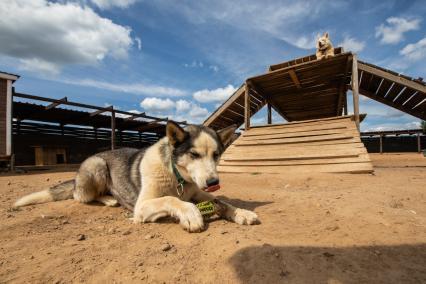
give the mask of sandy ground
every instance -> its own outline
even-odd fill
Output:
[[[242,226],[221,220],[211,221],[204,232],[191,234],[184,231],[179,225],[169,221],[157,224],[134,225],[128,220],[129,214],[123,208],[108,208],[97,204],[83,205],[72,200],[27,207],[15,212],[9,208],[16,198],[72,177],[74,172],[49,172],[30,174],[0,176],[0,210],[2,218],[0,229],[0,283],[13,283],[209,283],[426,283],[426,159],[418,154],[388,155],[372,155],[376,168],[375,175],[319,175],[305,176],[263,175],[221,175],[222,188],[217,195],[224,196],[233,204],[256,211],[263,223],[253,226]],[[165,244],[172,247],[164,252]]]

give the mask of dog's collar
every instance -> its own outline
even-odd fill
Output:
[[[184,185],[186,182],[182,176],[177,169],[175,164],[172,160],[172,166],[173,172],[177,180],[178,184],[176,188],[179,197],[181,197],[183,195],[184,191]]]

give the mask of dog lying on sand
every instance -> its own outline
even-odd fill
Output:
[[[15,203],[15,207],[68,199],[74,199],[83,203],[98,201],[107,206],[114,206],[121,205],[134,212],[133,219],[135,223],[144,222],[154,222],[163,217],[171,216],[178,219],[182,227],[190,232],[198,232],[203,230],[204,226],[203,218],[199,210],[192,202],[212,201],[221,207],[218,214],[222,217],[240,224],[252,225],[258,222],[258,217],[253,211],[237,208],[218,199],[208,192],[217,190],[219,186],[217,167],[222,153],[236,130],[236,126],[231,126],[217,132],[207,127],[190,125],[184,129],[170,120],[166,127],[166,136],[150,147],[144,150],[127,148],[103,152],[87,158],[81,165],[74,180],[65,182],[46,190],[30,194],[21,198]]]
[[[318,38],[316,46],[317,49],[316,54],[317,59],[326,59],[334,56],[334,48],[329,37],[328,31],[321,36],[319,37]]]

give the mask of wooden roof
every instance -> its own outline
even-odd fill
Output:
[[[352,52],[344,53],[342,48],[336,48],[334,57],[328,59],[318,60],[314,54],[270,66],[267,73],[249,78],[245,81],[250,85],[250,116],[255,115],[266,103],[270,103],[275,110],[288,121],[297,121],[337,116],[341,115],[346,97],[346,91],[350,88],[352,60]],[[426,120],[426,85],[421,78],[416,79],[358,60],[358,71],[359,93],[365,96],[414,116],[421,119]],[[244,122],[244,96],[246,85],[244,84],[223,104],[207,118],[204,124],[215,129],[219,129],[234,124],[241,126]]]
[[[288,121],[296,121],[322,118],[336,116],[341,114],[343,106],[342,101],[342,97],[346,90],[346,86],[350,81],[351,53],[340,53],[331,58],[320,60],[313,60],[279,69],[275,69],[265,74],[247,79],[247,82],[252,85],[253,91],[261,96],[270,103],[275,110]]]
[[[415,79],[365,62],[358,61],[359,93],[369,98],[397,109],[426,121],[426,85],[421,78]]]

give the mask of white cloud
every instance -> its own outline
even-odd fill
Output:
[[[163,99],[151,97],[143,100],[140,105],[146,111],[154,114],[160,116],[165,116],[171,119],[182,121],[187,121],[191,123],[201,123],[208,116],[209,112],[206,108],[192,102],[185,100],[180,100],[174,101],[170,99]]]
[[[60,82],[68,84],[90,87],[112,91],[117,92],[121,92],[134,94],[141,95],[169,96],[182,96],[186,95],[186,92],[180,89],[170,87],[166,87],[157,85],[153,85],[142,83],[112,83],[103,81],[99,81],[90,79],[70,79],[66,80],[57,80]]]
[[[400,54],[413,61],[420,60],[426,57],[426,37],[423,38],[416,43],[406,45],[401,51],[400,49]]]
[[[110,9],[115,7],[122,8],[126,8],[136,2],[136,0],[90,0],[90,1],[101,9]]]
[[[231,85],[229,85],[223,88],[219,88],[212,90],[211,90],[206,89],[198,91],[193,94],[193,98],[199,102],[203,103],[214,102],[220,102],[224,101],[229,97],[238,89]]]
[[[138,51],[139,50],[141,50],[142,46],[141,39],[139,37],[135,37],[135,41],[137,44]]]
[[[215,65],[210,65],[209,68],[210,69],[214,71],[214,72],[218,72],[219,71],[219,67]]]
[[[47,71],[51,73],[58,73],[63,65],[74,64],[95,65],[107,57],[118,59],[123,59],[127,57],[129,49],[134,42],[130,36],[131,29],[114,23],[110,20],[97,14],[89,7],[73,2],[50,2],[46,0],[15,0],[13,1],[0,1],[0,54],[19,59],[22,68],[35,71]]]
[[[399,123],[380,123],[380,125],[368,125],[361,131],[367,131],[365,132],[372,131],[383,131],[398,130],[415,129],[419,129],[420,127],[420,122],[418,121],[409,121],[411,122]]]
[[[386,20],[386,24],[382,24],[376,28],[375,38],[380,38],[380,42],[383,44],[396,44],[404,40],[404,33],[410,31],[419,29],[421,20],[416,18],[412,19],[393,17],[391,17]]]
[[[145,98],[140,104],[140,105],[143,109],[147,111],[158,112],[168,111],[174,108],[175,104],[176,103],[169,99],[163,99],[151,97],[149,98]]]
[[[346,51],[351,51],[355,53],[361,52],[364,48],[365,47],[365,43],[364,41],[360,41],[352,37],[345,35],[343,41],[339,44],[337,45],[342,46],[343,46]]]
[[[176,103],[176,110],[179,112],[185,112],[189,110],[190,110],[191,106],[191,105],[188,101],[184,100],[178,100]]]

